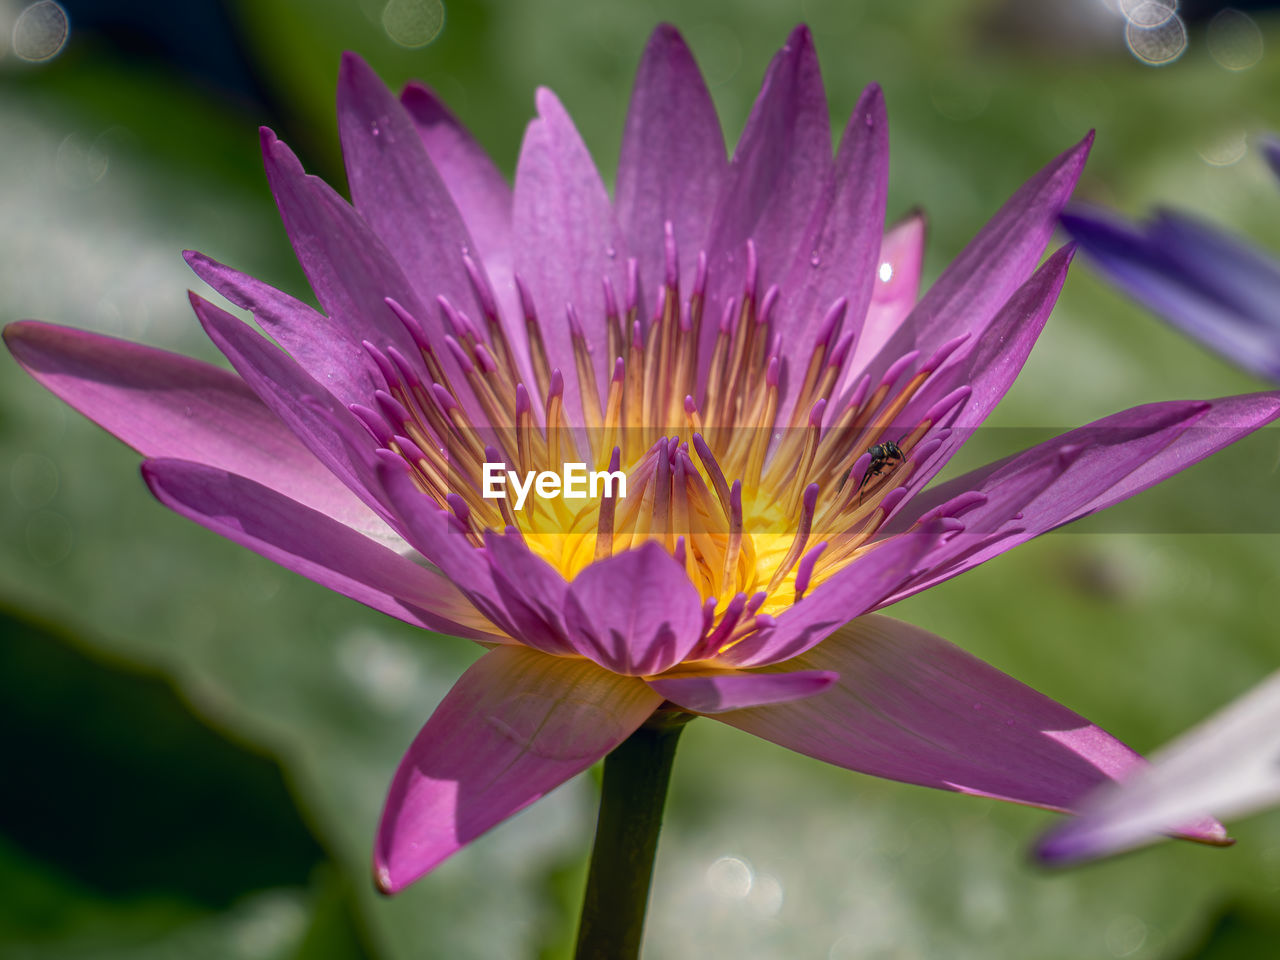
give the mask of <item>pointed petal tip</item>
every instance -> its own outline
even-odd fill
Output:
[[[787,47],[791,47],[794,45],[798,48],[813,47],[812,32],[806,23],[801,23],[795,26],[788,37]]]
[[[1042,865],[1052,868],[1064,868],[1131,851],[1164,838],[1162,834],[1153,834],[1145,838],[1133,838],[1121,846],[1098,832],[1096,825],[1087,817],[1069,820],[1055,827],[1042,836],[1032,849],[1032,857]],[[1193,842],[1205,846],[1223,848],[1234,846],[1236,841],[1218,820],[1206,818],[1202,823],[1170,836],[1174,838]]]
[[[667,44],[675,43],[684,46],[683,36],[675,25],[664,21],[656,25],[650,36],[649,43],[654,44],[660,43]]]
[[[389,867],[378,862],[376,856],[373,866],[373,880],[376,891],[384,897],[389,897],[399,892],[406,884],[396,882],[393,878]]]
[[[368,85],[375,85],[381,89],[383,86],[381,79],[369,63],[358,54],[352,51],[345,51],[341,54],[338,76],[338,95],[341,99],[345,92],[354,92],[359,88]]]
[[[23,340],[37,327],[41,326],[40,321],[28,320],[21,320],[7,323],[3,328],[2,334],[4,341],[11,351],[15,350],[14,345]]]

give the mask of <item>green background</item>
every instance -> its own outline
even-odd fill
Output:
[[[370,839],[398,755],[477,650],[465,641],[420,633],[321,589],[165,511],[146,494],[133,454],[43,391],[0,356],[0,758],[0,958],[567,957],[594,819],[595,780],[583,776],[496,829],[394,900],[377,897],[369,879]],[[416,76],[436,86],[509,174],[538,84],[557,90],[611,183],[632,75],[650,29],[664,19],[680,27],[707,73],[729,143],[736,141],[768,60],[797,21],[812,25],[837,131],[868,81],[884,85],[891,126],[890,217],[921,205],[930,216],[927,283],[1022,180],[1093,127],[1098,140],[1077,194],[1137,215],[1161,203],[1193,211],[1280,251],[1280,195],[1253,146],[1225,166],[1223,146],[1280,125],[1280,18],[1256,15],[1267,46],[1258,65],[1233,73],[1210,57],[1205,22],[1193,23],[1185,56],[1156,69],[1133,58],[1101,0],[990,3],[750,0],[449,2],[438,38],[415,50],[392,42],[378,0],[241,0],[226,7],[257,95],[237,95],[108,32],[76,29],[59,57],[38,66],[0,57],[0,292],[4,321],[30,317],[98,330],[213,359],[184,298],[195,282],[178,254],[192,247],[309,298],[260,172],[256,126],[271,123],[312,169],[343,187],[332,103],[339,51],[355,48],[393,85]],[[1239,845],[1224,851],[1173,843],[1084,869],[1051,874],[1029,863],[1026,851],[1052,815],[863,777],[816,763],[706,720],[684,734],[658,859],[647,937],[647,957],[1020,958],[1262,956],[1280,933],[1280,815],[1231,824]],[[1242,692],[1280,663],[1273,612],[1280,608],[1280,434],[1268,430],[1107,515],[1041,539],[890,611],[938,632],[1147,751]],[[1077,262],[1044,336],[993,423],[1010,428],[1066,428],[1140,402],[1250,392],[1263,386],[1123,300]],[[990,431],[964,463],[1011,451],[1026,433]],[[431,16],[432,4],[393,0],[391,16]]]

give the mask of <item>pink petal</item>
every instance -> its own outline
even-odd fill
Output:
[[[579,652],[613,672],[637,676],[657,674],[680,662],[698,640],[702,629],[701,598],[682,567],[657,541],[647,541],[641,546],[590,564],[573,580],[566,599],[565,624],[570,638]]]
[[[416,737],[394,777],[378,831],[374,857],[375,877],[381,891],[391,894],[412,883],[469,842],[596,762],[630,735],[658,706],[662,699],[638,679],[613,675],[586,660],[557,658],[519,647],[500,647],[489,652],[466,671]]]
[[[146,457],[176,457],[200,462],[245,476],[367,534],[385,540],[395,538],[389,528],[303,446],[237,375],[194,359],[113,338],[32,321],[10,324],[4,331],[5,341],[17,359],[40,383]]]
[[[896,359],[916,348],[927,356],[958,335],[969,331],[978,340],[992,319],[1018,287],[1030,276],[1055,229],[1057,218],[1075,186],[1093,140],[1092,133],[1079,144],[1060,155],[1015,193],[946,269],[913,310],[908,321],[891,337],[869,368],[874,382]]]
[[[404,621],[432,630],[489,642],[506,642],[448,580],[332,519],[258,483],[217,468],[181,460],[155,459],[143,462],[143,476],[156,498],[174,511],[239,544],[323,586]]]
[[[606,191],[592,159],[565,109],[551,91],[540,88],[537,94],[538,115],[526,129],[516,173],[513,214],[516,271],[528,285],[537,309],[550,366],[564,373],[566,411],[580,424],[581,404],[565,307],[573,305],[593,350],[592,359],[598,388],[609,383],[603,280],[608,276],[617,292],[625,290],[624,264],[627,255]],[[603,397],[586,398],[599,405]]]
[[[843,394],[846,384],[852,384],[870,361],[898,329],[914,307],[918,297],[923,262],[926,227],[924,215],[917,211],[887,230],[882,241],[871,302],[851,356],[847,363],[847,375],[838,392]]]
[[[647,45],[636,78],[623,137],[615,192],[617,215],[629,247],[639,262],[642,287],[648,299],[642,301],[641,315],[647,317],[654,307],[654,298],[664,279],[664,223],[670,221],[674,230],[682,292],[687,293],[694,276],[698,254],[704,248],[714,206],[727,169],[724,139],[710,94],[691,54],[676,28],[663,23],[654,30]]]
[[[446,187],[487,268],[497,260],[510,260],[512,193],[509,185],[483,148],[429,87],[412,81],[403,89],[400,100],[416,128],[432,164]]]
[[[820,697],[717,715],[716,719],[803,754],[869,775],[1058,810],[1071,810],[1094,785],[1120,777],[1142,762],[1136,753],[1085,719],[938,637],[905,623],[870,614],[853,622],[801,657],[778,665],[779,670],[819,669],[836,671],[841,679]],[[1222,828],[1215,825],[1203,838],[1213,840]]]
[[[830,671],[812,670],[787,673],[762,673],[728,672],[691,676],[664,677],[648,680],[648,685],[667,700],[688,711],[701,714],[712,714],[792,701],[822,693],[838,680],[838,674]]]

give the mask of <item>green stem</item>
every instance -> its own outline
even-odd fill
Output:
[[[577,941],[576,960],[634,960],[639,954],[656,849],[671,770],[679,736],[690,715],[665,711],[654,715],[605,759],[601,802]]]

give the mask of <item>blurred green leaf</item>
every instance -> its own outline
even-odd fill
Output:
[[[213,908],[225,907],[248,891],[303,883],[324,853],[299,820],[276,765],[262,753],[226,740],[193,716],[164,679],[95,662],[47,627],[0,607],[0,684],[0,751],[24,788],[0,792],[0,828],[32,856],[57,862],[69,874],[112,897],[159,893]]]
[[[0,794],[0,958],[226,957],[335,960],[365,956],[351,917],[348,888],[329,871],[317,871],[325,856],[297,815],[275,763],[257,750],[233,742],[196,719],[164,678],[87,654],[63,633],[10,609],[0,606],[0,751],[5,757],[9,785]],[[315,895],[306,893],[314,875],[321,881]]]

